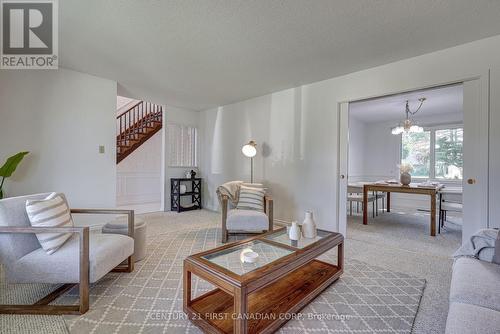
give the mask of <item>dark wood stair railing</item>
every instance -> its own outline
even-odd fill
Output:
[[[125,111],[117,116],[117,164],[129,155],[160,130],[162,129],[162,121],[163,113],[162,106],[142,101],[138,101]]]

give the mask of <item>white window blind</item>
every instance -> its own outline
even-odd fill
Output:
[[[197,128],[178,124],[168,124],[167,127],[168,135],[169,155],[168,159],[170,167],[197,167]]]

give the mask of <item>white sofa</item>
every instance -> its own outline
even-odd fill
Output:
[[[446,334],[463,334],[474,333],[487,334],[500,333],[500,265],[467,257],[462,257],[457,259],[454,264],[450,292],[450,304],[446,327]]]

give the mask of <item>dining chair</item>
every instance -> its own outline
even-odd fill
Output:
[[[447,222],[447,212],[463,212],[462,192],[461,188],[443,188],[439,194],[439,217],[438,232],[439,234],[442,226],[443,228],[446,220]]]
[[[357,212],[359,212],[359,207],[360,203],[363,203],[363,198],[362,187],[356,186],[348,185],[347,193],[347,199],[349,203],[350,207],[350,216],[352,216],[353,207],[353,203],[356,203],[357,207]],[[367,200],[370,203],[372,203],[372,216],[375,217],[376,203],[376,201],[377,197],[373,194],[369,194]]]

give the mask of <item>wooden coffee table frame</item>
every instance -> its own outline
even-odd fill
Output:
[[[207,333],[273,333],[291,318],[286,316],[298,312],[332,283],[338,279],[343,272],[344,251],[343,246],[343,236],[338,233],[332,233],[303,248],[297,248],[264,238],[269,235],[280,231],[280,229],[193,255],[184,260],[183,295],[183,309],[193,323]],[[294,251],[292,253],[245,274],[240,275],[206,260],[203,256],[246,243],[254,239]],[[217,288],[192,300],[192,278],[193,274],[216,286]],[[338,248],[337,266],[315,259],[319,256],[334,247]],[[260,316],[266,315],[266,319],[256,319]]]

